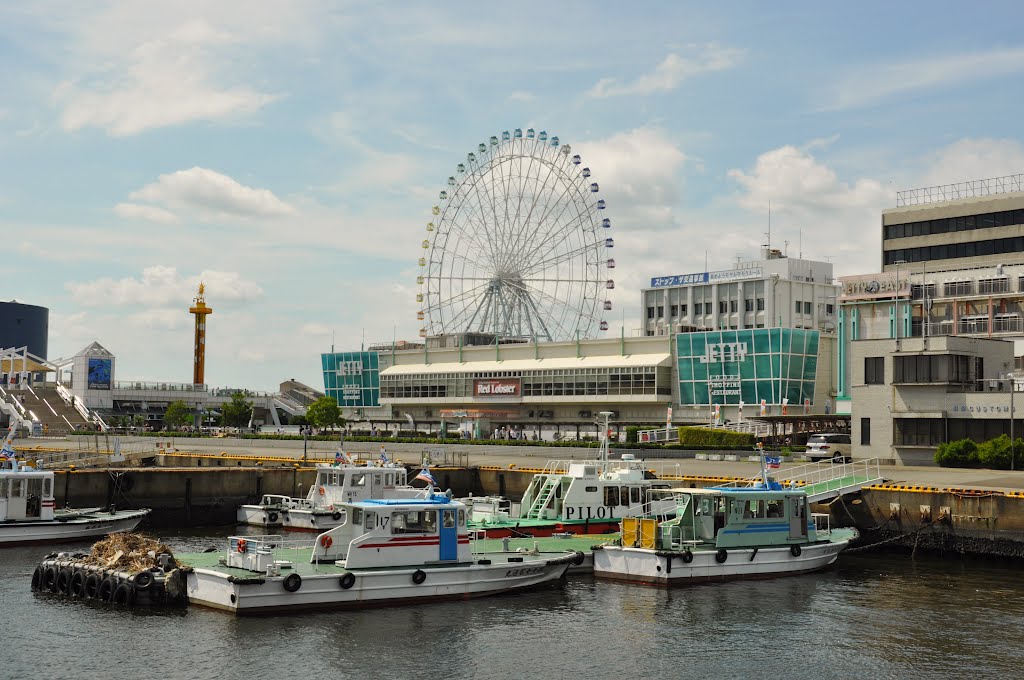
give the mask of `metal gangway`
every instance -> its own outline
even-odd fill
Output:
[[[770,477],[785,487],[800,488],[806,492],[809,502],[814,503],[825,501],[858,491],[863,488],[881,481],[880,462],[876,457],[844,463],[817,462],[771,471]],[[758,477],[751,480],[731,483],[723,486],[743,486],[760,483],[762,479]]]

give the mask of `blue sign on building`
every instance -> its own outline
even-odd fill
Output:
[[[324,380],[325,394],[336,399],[340,407],[379,407],[380,386],[379,381],[379,356],[377,352],[322,353],[322,367]]]

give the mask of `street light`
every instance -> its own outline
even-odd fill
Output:
[[[1014,407],[1014,399],[1016,375],[1013,371],[1004,375],[1004,380],[1009,380],[1010,388],[1010,429],[1011,451],[1011,470],[1015,470],[1014,423],[1015,408]]]

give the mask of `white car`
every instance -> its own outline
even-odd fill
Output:
[[[819,433],[810,435],[807,441],[806,454],[807,458],[812,461],[830,460],[835,463],[852,462],[852,442],[849,434],[837,433]]]

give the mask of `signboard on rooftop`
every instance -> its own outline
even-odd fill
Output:
[[[762,271],[760,268],[742,269],[694,273],[651,278],[651,287],[653,288],[710,283],[722,283],[753,278],[762,278]]]

